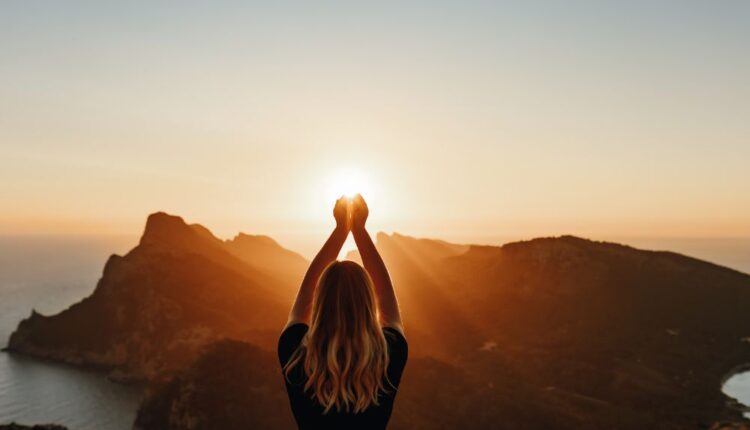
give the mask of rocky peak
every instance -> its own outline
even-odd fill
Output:
[[[140,240],[139,248],[153,249],[173,251],[188,251],[204,254],[217,252],[223,248],[222,242],[207,229],[199,224],[188,224],[180,217],[161,212],[157,212],[148,216],[144,232]]]
[[[140,241],[141,246],[153,243],[158,243],[173,242],[187,236],[195,235],[195,230],[191,229],[189,225],[179,216],[170,215],[164,212],[158,212],[149,214],[143,234]]]

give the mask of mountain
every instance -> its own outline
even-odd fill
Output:
[[[191,362],[204,345],[225,337],[247,340],[269,348],[273,346],[298,283],[302,277],[307,264],[303,257],[285,249],[269,238],[242,234],[230,241],[221,241],[200,225],[187,225],[182,218],[161,213],[149,215],[140,243],[124,256],[111,255],[93,294],[55,316],[43,316],[35,312],[21,322],[9,341],[8,350],[70,363],[111,369],[114,379],[150,379],[163,372],[182,368]]]
[[[412,354],[400,389],[390,429],[488,428],[629,429],[742,428],[741,408],[720,392],[722,380],[739,365],[750,362],[750,320],[746,317],[750,304],[750,276],[675,253],[645,251],[611,243],[595,242],[570,236],[537,239],[501,246],[466,246],[380,233],[376,242],[396,285]],[[255,428],[293,428],[292,423],[268,422],[267,416],[289,416],[288,407],[272,352],[255,362],[273,376],[269,379],[236,377],[224,388],[214,382],[226,375],[243,375],[249,361],[240,354],[212,351],[164,388],[150,390],[139,413],[140,429],[184,428],[185,415],[175,415],[174,410],[187,411],[201,423],[226,422],[226,411],[189,395],[196,386],[210,391],[228,410],[251,411],[255,397],[240,390],[250,390],[283,400],[264,407],[265,413],[244,415],[244,423],[253,423]],[[251,350],[253,346],[238,344],[234,348]]]
[[[479,378],[494,391],[514,394],[497,398],[488,394],[477,400],[495,398],[493,405],[513,404],[512,398],[522,391],[538,404],[530,410],[539,416],[553,417],[557,428],[581,428],[610,427],[616,421],[624,428],[695,428],[719,418],[739,418],[739,412],[720,391],[721,382],[737,365],[750,363],[750,276],[736,271],[674,253],[645,251],[611,243],[595,242],[570,236],[537,239],[501,246],[469,246],[464,253],[441,253],[446,244],[435,241],[432,253],[428,251],[429,243],[397,235],[378,235],[378,245],[398,291],[412,350],[439,357]]]
[[[482,428],[641,429],[730,428],[743,420],[740,407],[720,391],[724,378],[740,366],[750,363],[750,275],[674,253],[647,251],[569,236],[537,239],[498,246],[457,245],[439,241],[378,233],[376,243],[391,273],[402,310],[411,352],[389,428],[398,429]],[[243,235],[224,242],[201,226],[186,224],[182,219],[161,213],[149,216],[141,243],[124,257],[111,256],[93,295],[50,318],[32,313],[11,337],[9,349],[52,359],[113,369],[113,377],[147,379],[151,382],[137,418],[138,429],[291,428],[293,424],[274,353],[276,340],[307,262],[266,237]]]

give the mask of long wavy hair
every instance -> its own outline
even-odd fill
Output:
[[[379,393],[386,390],[385,383],[390,384],[386,375],[389,359],[386,339],[378,321],[377,309],[371,279],[363,267],[353,261],[335,261],[328,266],[321,275],[314,293],[310,326],[298,349],[294,353],[284,368],[285,377],[289,379],[293,368],[301,363],[306,378],[304,389],[324,407],[324,414],[332,410],[358,413],[363,411],[373,404],[377,406]]]

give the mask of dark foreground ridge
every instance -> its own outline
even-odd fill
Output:
[[[750,275],[673,253],[646,251],[568,236],[513,243],[501,247],[459,245],[404,236],[379,234],[377,244],[390,270],[399,294],[412,356],[403,378],[390,429],[468,428],[643,429],[717,429],[743,422],[740,408],[720,391],[722,381],[733,369],[750,363]],[[93,295],[55,316],[33,315],[21,323],[8,344],[11,351],[111,370],[111,378],[150,380],[149,390],[137,416],[138,429],[225,428],[286,429],[293,424],[273,350],[307,261],[266,237],[241,235],[230,241],[220,241],[202,226],[185,224],[181,218],[159,213],[150,216],[141,243],[126,255],[111,257]]]
[[[52,424],[32,425],[34,426],[25,425],[14,423],[8,424],[0,424],[0,430],[67,430],[67,428],[63,426]]]

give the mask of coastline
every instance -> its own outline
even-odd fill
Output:
[[[734,408],[743,414],[748,419],[750,419],[750,396],[746,399],[738,399],[726,391],[725,392],[725,387],[728,381],[735,377],[746,373],[750,373],[750,363],[745,363],[736,366],[722,378],[720,385],[720,390],[729,400],[729,406]]]

